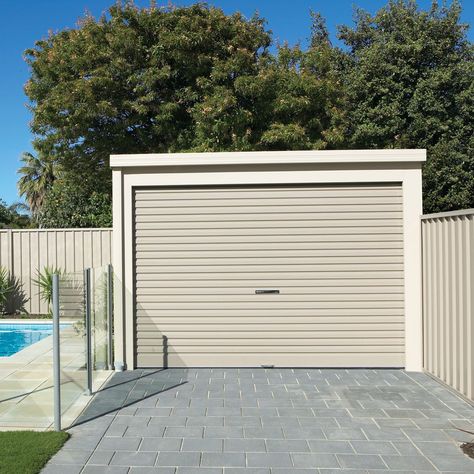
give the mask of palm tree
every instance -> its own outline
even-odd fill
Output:
[[[27,202],[28,202],[31,213],[33,217],[37,216],[43,203],[46,193],[51,187],[55,179],[55,167],[53,161],[39,155],[35,157],[32,153],[26,152],[22,155],[21,160],[24,164],[17,172],[22,175],[18,182],[18,188],[21,196],[25,196]]]

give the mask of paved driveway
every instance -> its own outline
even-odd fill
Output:
[[[116,373],[104,391],[97,394],[79,424],[71,430],[72,438],[45,469],[44,473],[73,473],[237,474],[330,473],[345,470],[353,474],[392,472],[404,473],[457,472],[474,473],[474,462],[460,451],[458,445],[471,437],[455,428],[474,429],[474,409],[428,376],[399,370],[237,369],[166,369]]]

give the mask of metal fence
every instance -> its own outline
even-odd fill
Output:
[[[48,312],[48,304],[41,300],[38,287],[34,281],[37,277],[38,273],[44,271],[45,267],[57,268],[63,272],[79,272],[88,267],[99,267],[111,263],[112,241],[112,229],[9,229],[0,231],[0,266],[4,267],[9,271],[14,287],[14,292],[7,305],[7,311],[12,313],[18,311],[33,314],[43,314]]]
[[[53,322],[53,368],[54,390],[54,426],[57,431],[62,428],[64,416],[82,394],[92,395],[104,382],[104,371],[113,367],[112,354],[113,336],[112,316],[112,297],[113,275],[111,264],[97,268],[87,268],[82,272],[53,274],[52,306]],[[76,308],[72,311],[71,294]],[[76,298],[78,294],[82,295],[81,299]]]
[[[422,216],[423,272],[424,361],[425,370],[456,390],[469,399],[474,400],[474,209]]]

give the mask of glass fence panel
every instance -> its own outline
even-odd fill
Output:
[[[0,322],[0,429],[45,429],[51,426],[53,422],[54,404],[53,398],[52,347],[52,321],[46,313],[42,319],[31,320],[3,318]]]
[[[91,318],[92,342],[91,346],[92,354],[92,371],[93,391],[97,390],[103,382],[105,374],[104,372],[108,369],[111,363],[108,357],[109,350],[108,349],[109,340],[108,333],[108,307],[109,289],[111,286],[109,283],[109,276],[108,265],[91,269],[91,289],[90,293],[91,297]]]
[[[60,366],[61,388],[61,413],[64,418],[63,427],[68,425],[68,416],[72,421],[80,408],[75,402],[86,393],[87,383],[86,344],[85,319],[84,278],[84,272],[76,272],[74,273],[62,273],[59,277],[59,302],[60,324]]]

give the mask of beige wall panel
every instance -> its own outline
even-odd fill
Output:
[[[170,365],[183,366],[248,365],[273,364],[283,366],[403,366],[405,347],[403,257],[403,202],[401,185],[358,185],[346,184],[325,186],[269,186],[198,188],[136,188],[134,204],[134,243],[136,318],[136,366],[162,366],[165,357]],[[279,288],[279,295],[255,295],[256,288]]]
[[[424,330],[424,369],[467,397],[474,401],[474,330],[474,309],[473,305],[474,291],[474,212],[469,210],[429,215],[422,217],[423,260],[423,308]]]
[[[14,229],[12,230],[0,230],[0,265],[7,267],[15,279],[22,294],[22,307],[19,306],[17,298],[9,304],[9,311],[18,310],[33,314],[46,313],[48,309],[46,303],[41,300],[38,288],[34,281],[37,277],[37,272],[43,270],[45,266],[56,267],[67,272],[81,271],[88,266],[97,267],[111,263],[112,243],[112,229],[40,229],[22,230]]]

